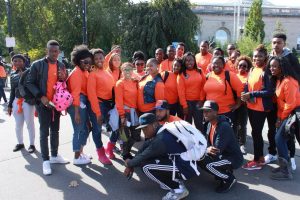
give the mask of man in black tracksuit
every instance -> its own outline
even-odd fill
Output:
[[[240,150],[239,145],[237,141],[230,123],[227,117],[222,115],[218,116],[218,112],[219,108],[217,103],[213,101],[206,101],[201,109],[203,110],[204,118],[207,123],[204,130],[207,135],[207,140],[208,142],[206,155],[204,159],[198,162],[199,166],[204,169],[213,175],[214,175],[217,180],[220,180],[220,185],[216,188],[216,192],[222,193],[223,192],[228,192],[231,188],[236,182],[236,178],[233,174],[233,169],[236,169],[242,166],[243,160],[243,156]]]
[[[180,199],[184,198],[189,195],[189,191],[184,187],[183,181],[197,175],[195,171],[191,166],[189,161],[184,161],[181,157],[176,155],[175,164],[175,168],[173,165],[173,160],[169,158],[169,154],[179,154],[187,151],[185,147],[181,142],[177,142],[177,138],[173,135],[166,129],[161,132],[157,134],[160,128],[162,127],[157,120],[155,115],[151,113],[146,113],[139,117],[139,122],[140,126],[137,128],[142,128],[144,134],[146,139],[147,139],[142,147],[139,151],[137,155],[132,159],[127,159],[125,162],[126,170],[125,168],[124,174],[129,177],[132,175],[134,168],[140,166],[145,174],[152,180],[158,183],[162,189],[169,190],[171,191],[167,195],[163,197],[163,200]],[[173,177],[173,172],[175,172],[175,177]]]

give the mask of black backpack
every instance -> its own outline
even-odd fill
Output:
[[[35,105],[36,104],[36,100],[34,96],[28,89],[25,84],[26,84],[26,80],[28,79],[28,76],[30,69],[26,69],[22,74],[19,80],[18,87],[19,92],[21,97],[24,98],[25,102],[31,105]]]

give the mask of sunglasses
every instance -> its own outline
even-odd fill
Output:
[[[88,65],[88,64],[92,64],[92,62],[87,60],[81,60],[80,62],[83,64]]]
[[[239,64],[238,66],[240,67],[247,68],[248,66],[244,64]]]

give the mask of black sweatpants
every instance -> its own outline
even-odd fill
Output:
[[[219,159],[218,157],[206,156],[205,157],[203,160],[199,161],[198,160],[198,165],[203,169],[210,173],[210,174],[214,175],[217,180],[223,180],[225,181],[234,178],[232,165],[231,161],[230,161],[226,159]]]
[[[273,104],[273,110],[267,113],[268,131],[267,137],[268,135],[269,146],[268,148],[269,154],[274,155],[278,154],[277,153],[275,139],[276,131],[276,127],[275,127],[277,119],[277,105],[275,104]]]
[[[152,180],[158,183],[161,187],[161,188],[169,190],[173,189],[177,189],[179,188],[179,184],[176,180],[172,180],[173,170],[173,162],[167,157],[163,157],[165,158],[159,158],[151,160],[146,161],[142,166],[142,169],[146,176]],[[175,171],[176,173],[175,178],[178,179],[182,179],[182,178],[177,168],[175,166]]]

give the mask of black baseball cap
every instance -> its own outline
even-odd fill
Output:
[[[169,105],[167,101],[165,100],[157,100],[155,107],[155,109],[161,110],[165,110],[169,109]]]
[[[145,127],[149,125],[150,124],[155,123],[153,122],[157,121],[156,116],[152,113],[146,113],[142,115],[139,118],[139,123],[140,125],[135,129],[140,129]]]
[[[200,109],[203,110],[210,110],[219,111],[219,107],[217,103],[214,101],[209,100],[205,101],[205,102],[202,108]]]

